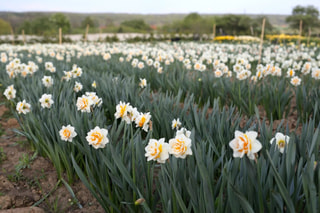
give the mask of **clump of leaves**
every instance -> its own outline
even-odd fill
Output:
[[[37,153],[36,152],[31,156],[29,156],[29,155],[25,153],[19,158],[19,162],[18,163],[15,167],[16,172],[20,172],[21,169],[30,168],[31,164],[36,157],[37,157]]]

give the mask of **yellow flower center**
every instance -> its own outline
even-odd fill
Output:
[[[293,76],[293,70],[290,70],[289,75],[292,76]]]
[[[247,154],[250,149],[251,152],[252,146],[251,140],[247,137],[247,136],[245,133],[244,135],[239,137],[239,138],[243,143],[243,148],[238,151],[241,152],[243,151]]]
[[[187,147],[185,145],[185,141],[177,139],[176,138],[177,143],[174,144],[173,149],[175,153],[181,153],[179,154],[184,155],[187,150]]]
[[[23,104],[22,108],[25,109],[29,109],[29,107],[27,105]]]
[[[63,136],[67,138],[69,138],[71,134],[70,130],[68,129],[64,129],[63,132]]]
[[[139,127],[142,127],[144,124],[146,120],[145,116],[143,116],[139,122]]]
[[[120,117],[123,117],[127,106],[125,104],[124,106],[120,106]]]
[[[91,140],[93,141],[97,141],[93,144],[95,145],[99,145],[101,142],[103,138],[102,134],[99,132],[95,132],[91,134]]]
[[[157,155],[156,156],[155,159],[161,158],[160,157],[160,155],[162,151],[162,144],[159,145],[159,147],[157,147],[157,143],[155,143],[154,152],[150,154],[153,156]]]
[[[82,98],[81,101],[81,107],[80,105],[81,110],[85,109],[85,107],[86,109],[89,103],[88,99],[86,98]]]
[[[283,140],[279,140],[278,143],[278,147],[280,148],[284,148],[285,146],[285,141]]]
[[[298,84],[299,83],[299,79],[297,78],[295,78],[292,80],[293,84]]]

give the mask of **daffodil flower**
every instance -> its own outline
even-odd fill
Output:
[[[52,95],[50,94],[43,94],[39,100],[40,104],[41,102],[41,107],[44,108],[51,108],[51,107],[54,102],[52,99]]]
[[[146,154],[145,152],[145,157],[147,157],[147,161],[153,160],[158,162],[159,163],[165,163],[165,162],[169,157],[169,144],[167,143],[165,143],[165,139],[163,138],[162,138],[158,140],[154,139],[150,139],[148,144],[145,148]]]
[[[16,90],[14,89],[14,85],[9,85],[11,86],[8,86],[4,92],[4,94],[8,100],[14,99],[16,96]]]
[[[290,137],[279,132],[277,133],[276,133],[275,137],[270,140],[270,144],[273,144],[271,143],[276,142],[276,144],[280,152],[283,153],[286,145],[289,143]]]
[[[72,140],[76,135],[77,137],[77,133],[75,132],[75,128],[72,126],[70,125],[66,125],[68,126],[62,126],[61,131],[60,129],[59,134],[61,138],[61,140],[66,141],[72,142]]]
[[[183,134],[179,134],[174,138],[169,140],[169,144],[170,148],[169,153],[174,155],[177,158],[182,158],[182,159],[186,158],[187,155],[192,155],[191,144],[191,139]]]
[[[87,133],[86,140],[88,141],[89,145],[91,145],[96,149],[100,148],[104,148],[107,143],[109,143],[109,140],[107,136],[108,135],[108,131],[107,129],[99,128],[97,125],[94,129]]]
[[[229,145],[233,150],[233,157],[238,157],[242,158],[245,154],[249,157],[248,158],[253,160],[255,159],[255,155],[254,154],[258,152],[262,147],[261,143],[256,139],[257,135],[257,132],[253,131],[246,131],[245,133],[236,130],[235,133],[235,138],[231,141],[230,141]]]
[[[20,115],[21,113],[25,114],[29,113],[31,110],[31,105],[24,100],[21,102],[21,101],[17,103],[16,109]]]

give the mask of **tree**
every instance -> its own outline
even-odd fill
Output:
[[[204,18],[202,17],[197,13],[191,13],[185,17],[182,23],[181,30],[187,33],[197,34],[199,35],[204,33],[207,31],[206,28],[206,22]],[[209,27],[212,28],[212,25]]]
[[[249,16],[243,15],[235,15],[229,14],[231,15],[225,15],[220,17],[216,17],[216,28],[219,29],[220,33],[227,35],[237,35],[246,34],[246,35],[250,33],[250,24],[252,21],[252,20]]]
[[[25,21],[19,26],[18,31],[20,33],[22,33],[22,30],[24,30],[25,34],[34,34],[32,27],[32,23],[28,21]]]
[[[57,13],[55,14],[50,17],[50,21],[55,25],[56,29],[62,28],[62,31],[65,33],[69,33],[70,31],[70,23],[69,19],[63,14],[61,13]]]
[[[65,33],[69,33],[70,31],[70,22],[66,16],[64,14],[60,13],[55,13],[57,14],[53,14],[51,17],[45,16],[44,16],[37,18],[32,21],[26,21],[22,23],[19,27],[18,32],[22,32],[23,29],[25,32],[25,34],[46,35],[46,36],[57,35],[58,31],[58,30],[61,26],[63,32]]]
[[[272,25],[267,17],[264,17],[261,16],[252,20],[251,25],[254,31],[254,33],[256,36],[261,34],[262,28],[262,24],[263,18],[265,18],[265,34],[272,34],[273,30],[274,30],[273,25]]]
[[[81,27],[84,28],[86,28],[87,25],[89,25],[89,27],[94,28],[96,26],[94,20],[89,16],[87,16],[81,23]]]
[[[134,20],[130,20],[122,22],[120,25],[121,26],[132,28],[132,29],[140,31],[147,31],[151,30],[150,26],[145,23],[144,20],[140,19],[132,19]]]
[[[9,22],[5,21],[2,19],[0,19],[0,34],[10,34],[11,32],[11,26]]]
[[[290,27],[295,29],[299,29],[300,24],[300,20],[304,21],[303,22],[303,30],[308,30],[309,28],[318,27],[319,27],[319,10],[313,6],[308,6],[306,7],[300,6],[299,5],[294,8],[293,7],[292,15],[287,17],[286,20],[287,23],[289,23]]]
[[[190,13],[181,21],[177,21],[167,25],[162,26],[162,32],[171,33],[191,33],[195,35],[193,36],[199,36],[204,33],[212,33],[212,29],[214,21],[214,19],[212,18],[205,18],[201,16],[197,13]]]
[[[50,18],[46,16],[35,19],[33,22],[31,22],[33,34],[40,35],[53,35],[57,33],[54,23],[50,21]]]

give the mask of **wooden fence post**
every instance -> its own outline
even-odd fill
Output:
[[[216,29],[216,24],[214,24],[213,27],[213,41],[215,39]]]
[[[88,37],[89,25],[88,23],[86,27],[85,38],[85,42],[87,42]]]
[[[260,42],[259,53],[259,57],[258,64],[260,64],[262,52],[263,40],[264,35],[265,21],[265,17],[262,22],[262,26],[261,37]]]
[[[61,46],[62,42],[62,30],[60,26],[59,31],[59,43]]]
[[[101,33],[102,35],[102,30],[100,26],[99,29],[99,42],[103,41],[102,40],[102,36]]]
[[[311,35],[311,28],[309,26],[308,33],[307,45],[309,48],[309,43]]]
[[[24,46],[26,42],[25,36],[25,32],[26,31],[22,30],[22,34],[23,40]]]
[[[15,42],[14,41],[15,37],[14,39],[14,33],[12,28],[11,26],[11,30],[12,40],[12,44],[13,46]]]
[[[298,46],[300,51],[301,40],[302,30],[302,26],[303,22],[304,21],[300,20],[300,24],[299,37]]]

